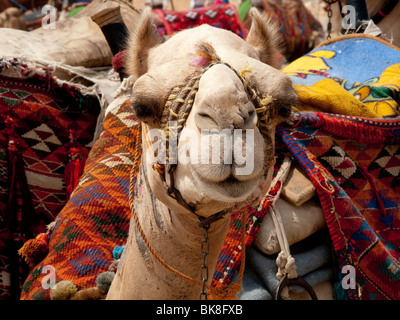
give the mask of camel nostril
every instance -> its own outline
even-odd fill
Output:
[[[201,112],[197,114],[201,117],[210,119],[214,121],[212,117],[209,115],[205,113],[201,113]]]
[[[200,113],[196,113],[195,117],[195,121],[196,125],[200,130],[203,129],[213,129],[218,128],[218,124],[214,118],[208,114],[203,112],[198,112]]]

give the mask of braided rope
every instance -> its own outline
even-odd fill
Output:
[[[165,135],[166,141],[165,147],[166,165],[168,166],[172,163],[177,163],[177,154],[174,150],[170,151],[170,141],[173,136],[178,141],[180,134],[193,107],[195,96],[198,90],[201,76],[214,65],[221,64],[225,65],[233,71],[241,81],[248,96],[255,105],[258,118],[257,125],[265,141],[265,166],[264,170],[266,173],[273,163],[274,158],[273,145],[270,132],[272,120],[276,116],[275,112],[275,108],[271,108],[274,99],[270,96],[262,97],[256,87],[251,84],[250,80],[245,77],[245,73],[251,72],[250,68],[246,68],[239,73],[231,66],[227,63],[216,59],[201,69],[196,71],[185,81],[181,84],[173,88],[170,93],[164,106],[161,122],[161,126]],[[165,165],[158,164],[152,167],[157,171],[161,173],[165,173]],[[173,123],[177,123],[177,128],[170,126]],[[173,149],[177,148],[177,145],[173,145]]]

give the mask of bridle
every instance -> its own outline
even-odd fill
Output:
[[[179,191],[175,188],[174,173],[177,166],[177,144],[171,144],[171,137],[176,137],[177,142],[179,137],[193,106],[195,97],[198,90],[201,77],[204,73],[214,66],[220,64],[224,65],[231,69],[241,81],[250,100],[255,104],[258,117],[258,126],[260,131],[267,143],[265,153],[266,156],[264,172],[266,174],[274,160],[272,145],[269,130],[273,117],[275,116],[273,108],[269,108],[273,102],[272,97],[262,98],[258,91],[243,75],[251,70],[245,70],[240,73],[229,64],[221,60],[209,43],[202,42],[197,46],[201,52],[198,54],[207,55],[209,62],[206,66],[193,72],[182,84],[172,89],[165,104],[161,120],[161,126],[164,132],[166,140],[166,164],[161,164],[157,163],[152,167],[159,173],[167,194],[192,213],[198,218],[200,227],[208,226],[213,222],[222,218],[227,212],[226,210],[220,211],[206,218],[197,214],[194,207],[185,201]],[[169,126],[170,123],[177,123],[176,127]],[[167,175],[169,179],[169,185],[167,182]]]
[[[164,187],[167,194],[178,202],[182,206],[193,214],[198,218],[200,227],[207,227],[213,222],[222,218],[228,212],[225,210],[218,212],[206,218],[196,213],[194,206],[185,201],[180,192],[175,186],[174,172],[177,166],[177,143],[175,146],[170,142],[174,139],[170,139],[174,136],[178,139],[193,106],[196,93],[197,93],[201,76],[214,65],[219,63],[213,62],[200,70],[196,70],[183,85],[178,86],[173,89],[169,95],[164,107],[161,123],[166,141],[165,147],[166,163],[152,166],[159,174]],[[176,128],[168,125],[172,123],[177,123]],[[166,176],[168,176],[169,184],[167,182]]]

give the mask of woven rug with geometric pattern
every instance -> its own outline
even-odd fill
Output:
[[[18,255],[17,251],[25,241],[46,230],[46,225],[52,222],[64,206],[73,187],[71,177],[76,173],[77,177],[83,170],[74,164],[83,164],[91,147],[100,107],[98,97],[85,89],[60,80],[53,76],[52,71],[27,64],[18,59],[0,59],[0,299],[18,298],[20,287],[28,273],[27,266]]]
[[[133,116],[130,104],[126,102],[115,112],[111,110],[104,122],[104,130],[90,151],[81,180],[68,202],[56,219],[56,224],[49,241],[49,253],[43,261],[33,268],[22,289],[21,299],[49,299],[49,290],[42,286],[42,281],[48,272],[42,272],[43,266],[50,265],[56,269],[56,281],[67,280],[72,280],[78,288],[86,288],[95,286],[96,276],[107,269],[113,258],[111,253],[114,247],[125,243],[129,230],[130,213],[128,199],[130,175],[137,134],[137,122]]]
[[[159,35],[164,38],[172,36],[175,33],[182,30],[196,27],[201,25],[206,24],[227,30],[229,30],[241,37],[245,38],[247,31],[243,27],[235,7],[231,4],[220,3],[202,7],[190,9],[183,11],[178,11],[157,9],[153,9],[154,14],[153,16]]]
[[[341,298],[370,300],[377,299],[400,299],[400,206],[400,118],[378,119],[345,117],[318,113],[302,113],[298,123],[293,127],[279,127],[277,132],[288,149],[308,175],[317,190],[329,229],[339,267],[339,285],[336,289],[340,289],[341,267],[348,265],[355,267],[356,275],[356,288],[344,290],[340,295]]]

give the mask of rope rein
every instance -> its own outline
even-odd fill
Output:
[[[276,259],[276,262],[278,269],[276,276],[279,281],[274,298],[276,300],[282,300],[281,296],[284,290],[290,285],[295,285],[303,287],[309,294],[313,300],[318,300],[318,299],[312,287],[297,273],[297,269],[294,258],[291,254],[289,245],[281,215],[275,204],[280,196],[284,184],[288,177],[291,166],[291,159],[286,155],[276,175],[272,181],[270,188],[260,203],[258,210],[268,207],[268,213],[270,214],[274,224],[277,235],[278,242],[281,250]],[[288,290],[284,293],[288,298]]]

